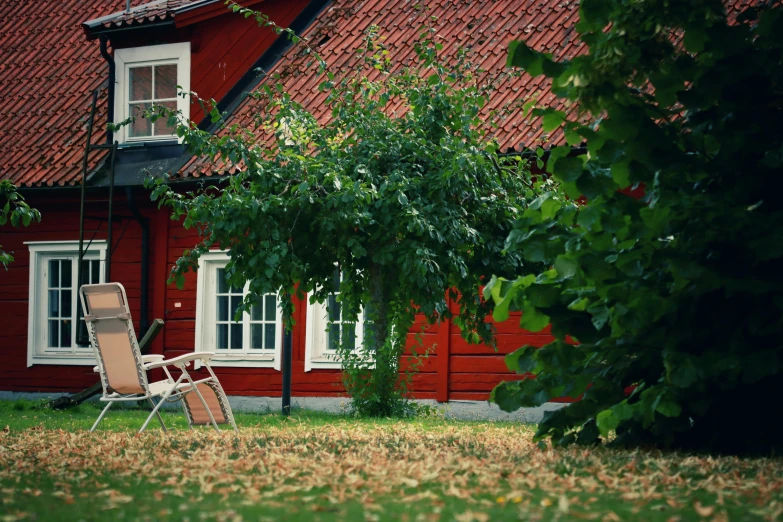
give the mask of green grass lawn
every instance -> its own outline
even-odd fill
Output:
[[[776,459],[741,459],[730,457],[702,457],[656,452],[611,450],[604,448],[539,449],[532,439],[533,427],[510,423],[448,421],[436,418],[373,421],[296,410],[288,420],[276,414],[236,414],[240,435],[227,431],[218,434],[202,427],[190,432],[181,412],[163,412],[165,422],[175,429],[164,434],[154,422],[148,432],[136,434],[147,413],[143,410],[111,411],[95,433],[87,433],[100,408],[92,403],[64,412],[36,409],[32,403],[0,403],[0,468],[0,520],[358,520],[455,521],[520,520],[778,520],[783,512],[783,461]]]

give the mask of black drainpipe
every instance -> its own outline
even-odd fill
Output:
[[[107,122],[114,123],[115,89],[115,63],[113,57],[108,52],[107,45],[108,37],[103,34],[100,38],[100,54],[108,64],[107,105]],[[113,141],[113,132],[107,127],[106,136],[106,143],[111,145]]]
[[[140,225],[142,229],[141,256],[141,281],[140,326],[138,338],[141,338],[147,331],[149,323],[148,318],[148,298],[149,276],[149,237],[150,235],[148,219],[143,216],[137,207],[133,190],[131,186],[126,186],[126,194],[129,210],[134,218]]]

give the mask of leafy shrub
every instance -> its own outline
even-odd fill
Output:
[[[495,317],[504,319],[509,309],[523,310],[523,326],[536,331],[549,322],[557,340],[538,350],[526,346],[506,358],[509,368],[534,374],[537,378],[500,384],[492,393],[492,400],[505,410],[537,405],[559,396],[581,397],[580,401],[545,417],[536,436],[551,438],[555,444],[594,443],[616,431],[618,443],[733,452],[767,452],[781,445],[775,406],[783,364],[781,345],[783,319],[783,214],[775,180],[783,176],[783,39],[783,11],[779,6],[747,10],[734,20],[718,0],[651,2],[584,0],[577,29],[590,52],[567,62],[557,62],[516,42],[511,48],[510,63],[552,78],[554,92],[595,117],[591,125],[576,124],[554,109],[536,109],[551,129],[562,122],[569,145],[587,142],[580,154],[565,146],[552,149],[547,168],[573,199],[586,197],[585,205],[536,203],[516,222],[507,242],[507,252],[525,254],[528,271],[513,281],[496,278],[485,291],[496,302]],[[626,195],[633,189],[644,194],[639,199]]]
[[[279,293],[288,327],[293,310],[292,294],[322,303],[337,289],[343,323],[355,323],[362,308],[369,309],[364,351],[356,352],[343,341],[344,381],[358,413],[383,416],[407,414],[408,378],[399,379],[399,366],[408,333],[419,313],[429,324],[451,316],[446,297],[448,291],[460,308],[454,320],[471,341],[491,341],[492,329],[485,321],[491,305],[479,298],[479,284],[493,273],[513,274],[521,267],[519,254],[499,255],[513,220],[525,206],[529,173],[524,160],[502,166],[496,158],[497,144],[486,140],[486,125],[481,114],[494,84],[470,63],[468,52],[459,52],[454,66],[443,65],[429,29],[416,44],[419,59],[408,67],[394,67],[373,26],[351,69],[337,74],[320,65],[332,118],[325,124],[286,93],[267,84],[254,95],[259,101],[255,127],[260,134],[240,125],[225,125],[217,136],[182,125],[177,130],[193,151],[206,157],[219,157],[229,171],[240,171],[217,181],[218,185],[182,195],[158,179],[152,197],[173,209],[174,218],[184,218],[184,227],[197,227],[202,241],[178,260],[171,279],[183,285],[185,271],[196,269],[199,255],[215,247],[230,251],[226,273],[234,286],[241,287],[249,280],[249,293],[242,308],[246,310],[264,293]],[[238,7],[234,10],[268,24],[264,15]],[[266,145],[269,134],[277,138],[271,146]],[[221,114],[213,110],[214,121],[221,121]]]

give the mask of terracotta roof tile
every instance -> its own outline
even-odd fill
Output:
[[[355,51],[361,45],[364,32],[372,25],[377,25],[389,48],[392,61],[399,63],[410,62],[414,56],[413,44],[417,41],[422,25],[430,17],[435,17],[434,25],[438,38],[444,45],[444,56],[453,57],[458,46],[472,48],[473,61],[483,68],[496,73],[505,69],[507,47],[511,40],[520,38],[530,40],[531,36],[542,42],[539,49],[553,51],[556,58],[562,58],[567,52],[572,55],[578,52],[572,33],[578,10],[578,2],[566,0],[545,0],[532,4],[524,0],[429,0],[421,11],[414,2],[394,0],[336,0],[332,6],[324,11],[304,35],[315,44],[328,34],[332,37],[316,48],[337,75],[356,61]],[[314,113],[321,121],[326,121],[331,113],[323,105],[324,95],[316,89],[323,79],[309,72],[298,74],[310,59],[301,57],[297,49],[290,49],[272,71],[282,75],[281,81],[285,90]],[[503,117],[491,133],[505,151],[521,150],[543,137],[540,122],[523,120],[519,112]],[[487,112],[529,95],[548,84],[524,75],[502,83],[487,108]],[[261,108],[259,101],[248,97],[228,121],[246,126]],[[200,176],[220,172],[221,164],[214,168],[211,161],[193,159],[185,166],[181,174],[185,176]],[[259,140],[268,140],[269,136],[260,136]]]
[[[578,38],[574,28],[578,20],[579,0],[428,0],[421,2],[406,0],[337,0],[322,13],[304,35],[316,48],[337,76],[356,62],[355,52],[361,45],[364,32],[372,25],[378,26],[394,62],[406,64],[415,56],[413,46],[424,23],[433,16],[438,39],[444,44],[444,57],[451,58],[459,45],[473,50],[472,60],[482,68],[495,73],[504,70],[508,45],[511,40],[522,39],[537,50],[552,53],[556,60],[570,59],[586,50],[585,46]],[[298,49],[290,49],[271,72],[280,74],[284,90],[313,113],[322,123],[330,119],[330,111],[323,104],[325,96],[316,89],[324,77],[302,70],[311,59],[300,54]],[[489,132],[499,143],[503,152],[518,151],[545,141],[548,145],[564,143],[562,130],[546,136],[539,121],[523,118],[520,110],[507,114],[499,114],[496,127]],[[573,110],[550,92],[551,80],[542,77],[532,78],[524,73],[500,84],[493,98],[485,108],[487,114],[512,102],[535,96],[548,106],[557,105],[568,112]],[[180,174],[185,177],[226,173],[224,163],[205,159],[192,158]],[[229,119],[229,123],[252,128],[253,116],[263,110],[260,101],[247,97]],[[733,16],[758,0],[729,0],[729,13]],[[260,135],[257,140],[269,141],[272,137]],[[262,82],[272,81],[268,75]]]
[[[0,1],[0,92],[4,93],[0,110],[0,179],[12,179],[19,185],[60,185],[73,184],[79,181],[92,90],[105,84],[107,65],[100,55],[98,43],[86,41],[80,24],[86,19],[95,18],[123,9],[125,0],[39,0],[33,9],[26,8],[27,2]],[[103,141],[106,122],[106,98],[104,89],[100,97],[93,138],[94,144]],[[96,151],[91,157],[90,166],[96,166],[104,154]]]
[[[0,115],[0,179],[9,178],[22,185],[65,185],[79,182],[91,92],[105,84],[106,67],[96,42],[86,41],[80,24],[89,19],[105,26],[142,24],[175,16],[175,10],[211,0],[161,0],[138,6],[124,14],[125,0],[38,0],[35,10],[21,9],[23,0],[0,2],[0,92],[4,92]],[[432,16],[437,17],[434,25],[449,57],[458,46],[473,48],[475,62],[487,70],[501,71],[504,67],[508,42],[521,38],[540,50],[552,51],[557,59],[574,57],[585,49],[572,30],[578,18],[578,0],[411,0],[336,0],[321,13],[305,34],[333,69],[343,69],[356,61],[355,50],[361,45],[364,33],[370,25],[378,25],[396,62],[409,64],[422,23]],[[271,71],[283,74],[282,82],[285,89],[323,120],[330,116],[323,104],[326,95],[316,90],[323,77],[303,66],[312,59],[298,55],[298,49],[291,49]],[[519,113],[498,114],[497,129],[492,132],[504,151],[519,150],[545,138],[539,121],[524,121]],[[485,110],[494,110],[509,102],[538,94],[542,103],[555,100],[548,89],[549,80],[525,76],[503,82]],[[253,116],[260,110],[259,102],[248,97],[236,110],[229,121],[253,128]],[[211,161],[193,158],[183,170],[184,176],[197,176],[226,171],[221,161],[214,168]],[[99,143],[104,138],[106,97],[103,89],[92,142]],[[730,13],[734,15],[757,0],[731,0]],[[97,165],[104,155],[97,151],[90,156],[91,168]],[[562,137],[556,132],[548,142],[559,143]]]
[[[116,28],[172,20],[175,15],[174,11],[178,8],[192,4],[203,3],[199,0],[153,0],[153,1],[134,6],[128,11],[123,3],[123,9],[109,14],[100,16],[84,23],[93,27],[102,26],[105,28]]]

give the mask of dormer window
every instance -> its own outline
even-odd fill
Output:
[[[115,102],[115,121],[120,122],[133,117],[133,122],[123,127],[117,134],[117,138],[120,143],[176,140],[176,127],[168,124],[168,119],[162,117],[153,122],[144,116],[144,112],[154,106],[180,110],[185,118],[189,118],[190,101],[188,97],[177,96],[179,86],[184,93],[190,91],[190,43],[180,43],[134,48],[116,49],[115,54],[116,81]]]

